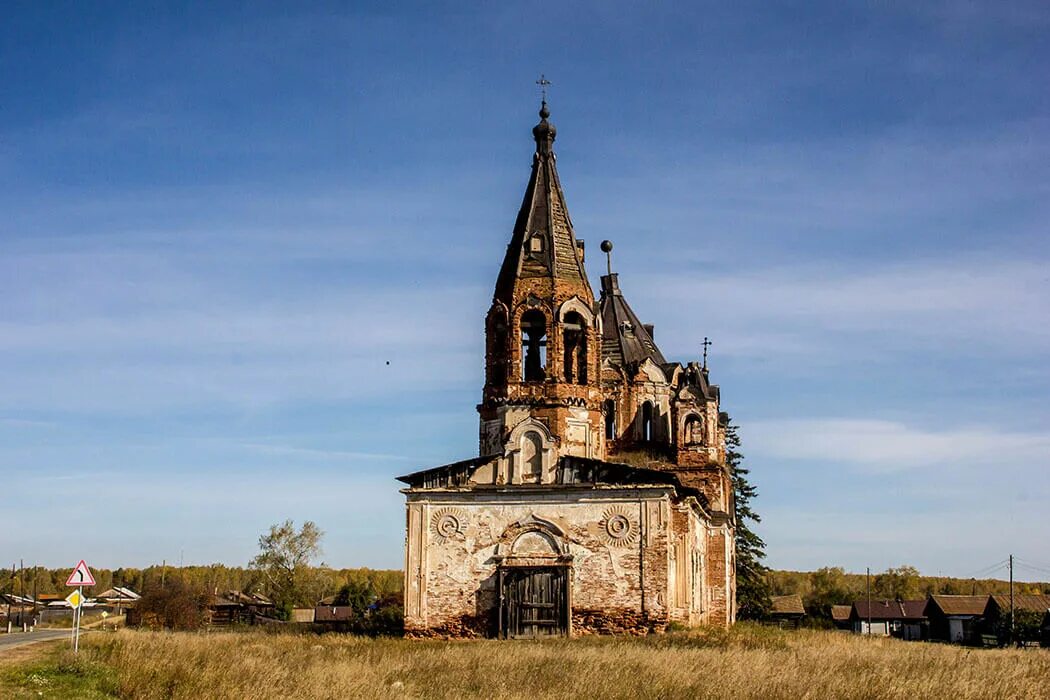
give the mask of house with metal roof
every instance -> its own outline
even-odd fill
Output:
[[[918,640],[923,638],[923,630],[926,619],[925,612],[926,600],[914,600],[908,601],[896,600],[862,600],[853,603],[850,615],[851,628],[855,633],[897,637],[906,640]]]
[[[1043,646],[1050,646],[1050,595],[1034,594],[1015,594],[1011,600],[1011,595],[989,595],[983,614],[983,628],[986,634],[995,635],[1000,644],[1005,644],[1010,642],[1011,610],[1016,618],[1020,614],[1026,616],[1035,616],[1038,620],[1039,630],[1034,639],[1025,641],[1040,641]]]
[[[806,614],[801,596],[797,594],[771,596],[771,605],[769,613],[770,620],[780,626],[798,628]]]
[[[929,623],[929,639],[953,643],[980,644],[980,624],[989,600],[989,595],[945,595],[939,594],[928,597],[924,611]]]

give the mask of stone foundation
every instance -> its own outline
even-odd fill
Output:
[[[656,632],[661,633],[666,631],[669,621],[665,616],[654,617],[633,609],[596,609],[588,610],[574,609],[571,614],[573,636],[583,636],[599,634],[606,635],[632,635],[641,636]]]

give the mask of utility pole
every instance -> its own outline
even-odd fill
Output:
[[[19,565],[20,581],[21,602],[20,609],[20,621],[24,632],[27,628],[25,621],[25,600],[26,594],[25,579],[24,560],[20,559]]]
[[[7,632],[10,633],[12,628],[11,615],[11,600],[12,596],[7,596]],[[13,563],[12,565],[12,573],[11,577],[12,581],[12,592],[13,590],[13,583],[15,575],[15,568]]]
[[[1009,554],[1009,574],[1010,596],[1010,633],[1009,637],[1011,645],[1014,643],[1015,619],[1014,596],[1014,578],[1013,555]]]
[[[867,613],[867,633],[869,637],[871,634],[871,599],[870,576],[870,567],[866,567]]]

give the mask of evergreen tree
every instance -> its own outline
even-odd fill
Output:
[[[737,616],[741,619],[762,619],[768,615],[771,604],[770,598],[769,569],[763,564],[765,543],[750,527],[749,523],[758,523],[762,519],[752,508],[751,502],[757,495],[757,488],[748,481],[749,470],[743,466],[744,455],[739,451],[741,443],[737,427],[725,413],[724,415],[726,430],[726,457],[731,476],[734,494],[733,509],[736,531],[735,537],[737,588]]]

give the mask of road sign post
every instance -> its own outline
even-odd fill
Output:
[[[95,586],[95,580],[85,560],[81,559],[66,581],[67,586],[76,587],[76,590],[72,593],[66,599],[74,609],[74,619],[72,639],[74,653],[78,653],[80,628],[84,598],[83,593],[83,586]]]

